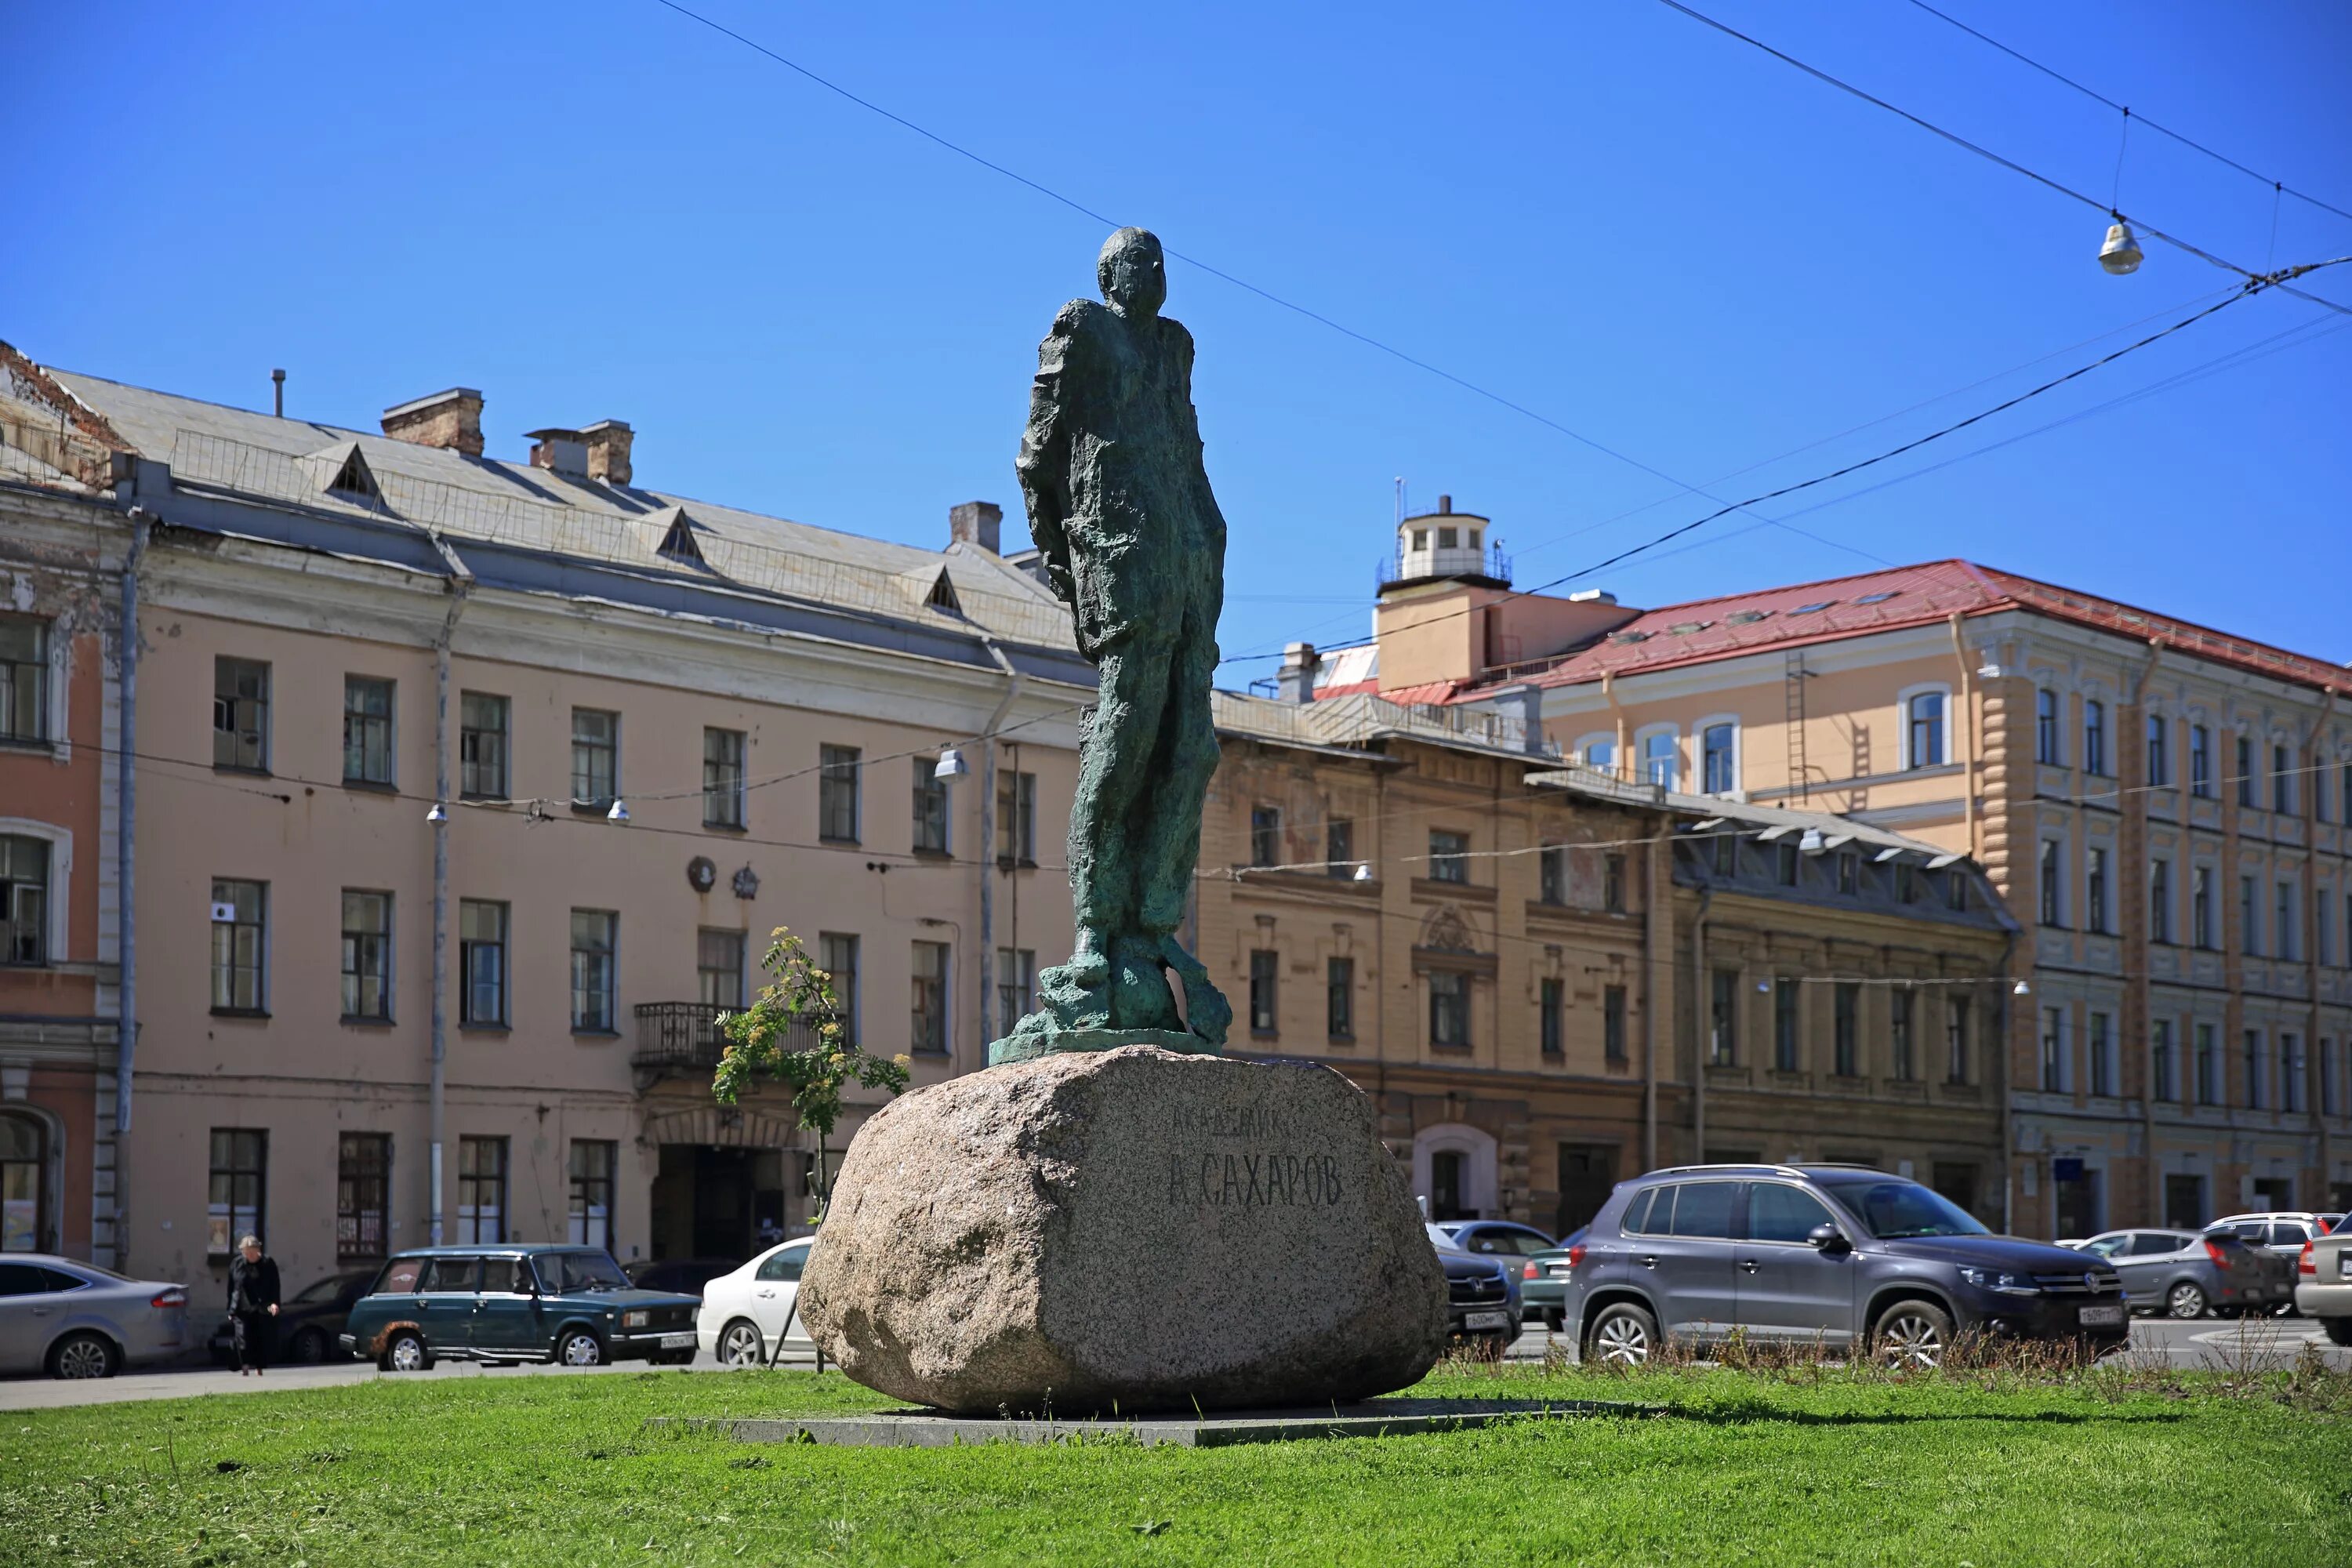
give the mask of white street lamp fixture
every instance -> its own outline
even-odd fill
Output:
[[[2116,221],[2109,226],[2098,257],[2100,265],[2111,275],[2123,276],[2135,272],[2144,261],[2144,254],[2128,224],[2116,216]]]
[[[1372,880],[1372,872],[1369,862],[1359,862],[1352,876],[1354,880],[1360,882]]]
[[[1806,829],[1799,846],[1801,852],[1808,855],[1820,855],[1826,850],[1826,839],[1816,826]]]
[[[967,776],[970,771],[958,747],[946,747],[941,750],[935,767],[934,777],[940,780]]]
[[[2012,990],[2012,995],[2020,997],[2029,996],[2032,994],[2030,984],[2024,980],[2021,979],[2015,984]]]
[[[428,824],[438,825],[446,823],[448,819],[448,816],[443,804],[436,801],[430,808],[425,816],[425,819]]]
[[[611,822],[625,824],[630,821],[630,814],[624,801],[615,796],[606,815],[606,819]]]

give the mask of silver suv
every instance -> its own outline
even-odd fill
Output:
[[[1717,1165],[1662,1169],[1618,1185],[1571,1260],[1564,1318],[1588,1358],[1640,1365],[1666,1337],[1704,1346],[1738,1328],[1749,1341],[1818,1343],[1831,1350],[1863,1349],[1888,1364],[1937,1365],[1959,1333],[2068,1342],[2095,1352],[2122,1344],[2130,1330],[2122,1280],[2112,1265],[2049,1244],[1995,1235],[1948,1199],[1909,1179],[1867,1169],[1826,1165]]]

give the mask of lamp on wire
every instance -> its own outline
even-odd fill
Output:
[[[934,778],[945,780],[969,775],[970,769],[957,747],[946,747],[941,750],[934,769]]]
[[[1360,882],[1372,880],[1371,868],[1369,862],[1358,862],[1351,879]]]
[[[1826,840],[1818,827],[1808,827],[1801,839],[1799,847],[1801,852],[1809,855],[1819,855],[1825,852],[1827,846]]]
[[[2098,256],[2100,266],[2112,276],[2126,276],[2137,271],[2144,259],[2144,254],[2128,224],[2117,214],[2112,214],[2116,220],[2108,228]]]
[[[616,796],[613,801],[605,816],[610,822],[625,824],[631,820],[630,814],[624,800]]]
[[[425,820],[428,824],[438,825],[446,823],[449,818],[443,803],[436,801],[425,815]]]
[[[2019,997],[2025,997],[2032,994],[2032,987],[2027,981],[2021,979],[2013,986],[2011,995]]]

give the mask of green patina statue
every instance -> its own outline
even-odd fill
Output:
[[[1072,958],[1041,974],[1041,1007],[990,1047],[992,1064],[1139,1043],[1210,1053],[1223,1045],[1232,1009],[1202,964],[1176,941],[1195,872],[1203,797],[1219,756],[1210,708],[1226,529],[1205,473],[1191,386],[1194,345],[1184,326],[1158,313],[1167,293],[1163,249],[1150,231],[1126,227],[1109,237],[1097,263],[1102,300],[1065,305],[1041,346],[1029,416],[1016,465],[1032,531],[1056,594],[1072,606],[1079,648],[1099,671],[1099,699],[1086,726],[1067,847],[1077,934]],[[1181,1018],[1168,980],[1171,971],[1184,992]]]

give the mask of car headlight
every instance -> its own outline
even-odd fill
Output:
[[[650,1322],[650,1313],[645,1310],[634,1310],[626,1311],[623,1314],[622,1321],[624,1328],[644,1328]]]
[[[2030,1277],[2009,1273],[1995,1273],[1975,1267],[1962,1267],[1959,1270],[1961,1278],[1970,1286],[2003,1293],[2024,1295],[2036,1294],[2040,1291]]]

